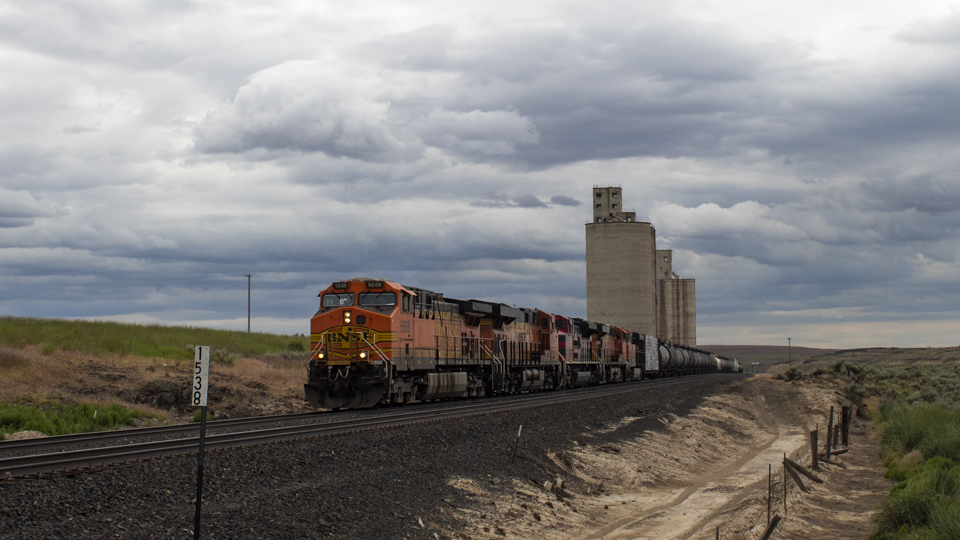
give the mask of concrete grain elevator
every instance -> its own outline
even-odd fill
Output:
[[[672,270],[672,250],[656,250],[656,230],[649,221],[637,221],[636,212],[624,210],[621,187],[594,187],[591,202],[593,206],[593,220],[586,225],[587,320],[613,325],[687,346],[696,347],[696,320],[694,279],[680,279]]]

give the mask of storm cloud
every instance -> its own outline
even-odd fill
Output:
[[[484,298],[585,316],[584,224],[591,220],[592,186],[622,185],[625,208],[655,224],[660,248],[673,249],[676,272],[697,279],[699,343],[792,343],[812,346],[957,345],[949,325],[960,325],[960,177],[960,117],[952,112],[960,98],[960,13],[935,2],[789,6],[734,2],[697,6],[610,2],[585,3],[381,4],[108,3],[39,1],[27,4],[4,2],[0,65],[8,77],[0,92],[0,314],[90,318],[244,328],[246,274],[253,274],[254,327],[267,331],[304,332],[319,289],[332,281],[357,275],[387,278],[461,297]]]

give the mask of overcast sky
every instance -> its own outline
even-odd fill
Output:
[[[775,2],[746,0],[662,2],[380,2],[0,1],[0,315],[116,320],[246,329],[246,274],[253,274],[253,329],[288,333],[307,332],[320,289],[341,278],[367,276],[435,290],[457,298],[481,298],[585,317],[584,224],[590,220],[592,186],[622,185],[625,207],[653,221],[659,249],[673,249],[675,272],[696,279],[699,344],[768,344],[834,347],[960,345],[960,8],[940,2]]]

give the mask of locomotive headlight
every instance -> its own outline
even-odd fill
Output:
[[[351,311],[344,311],[344,323],[348,325],[351,321]]]
[[[360,352],[359,354],[359,358],[362,359],[366,359],[367,355],[367,353],[365,352]]]

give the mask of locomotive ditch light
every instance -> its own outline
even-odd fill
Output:
[[[324,357],[325,356],[323,352],[319,352],[317,355],[318,360],[322,360]]]
[[[362,351],[359,354],[360,359],[366,359],[367,355],[367,353]]]

